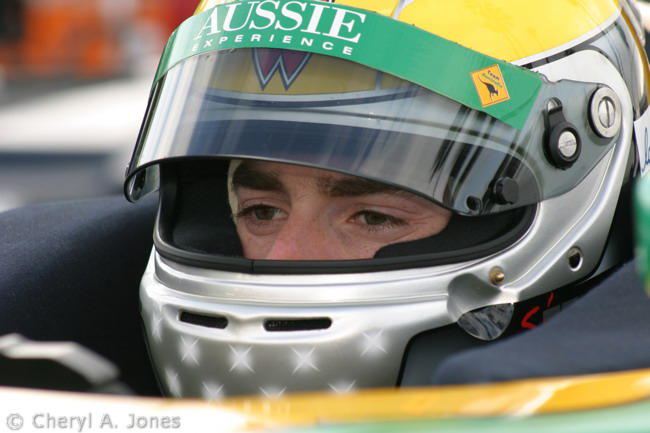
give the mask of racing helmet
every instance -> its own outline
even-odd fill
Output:
[[[214,399],[239,394],[277,396],[289,391],[329,390],[342,393],[359,388],[400,385],[404,375],[405,357],[415,338],[437,329],[456,329],[478,341],[490,341],[519,329],[535,327],[560,308],[571,288],[584,287],[630,256],[628,189],[631,179],[648,170],[648,63],[643,51],[644,35],[634,5],[626,0],[593,0],[529,2],[505,0],[499,2],[395,0],[372,1],[246,0],[231,2],[203,0],[195,13],[173,33],[161,60],[125,184],[125,194],[131,202],[159,189],[160,200],[152,254],[140,288],[142,318],[154,367],[166,394]],[[234,166],[250,160],[306,166],[380,182],[430,200],[453,213],[445,230],[431,237],[383,246],[372,258],[353,260],[254,260],[243,257],[229,196]]]

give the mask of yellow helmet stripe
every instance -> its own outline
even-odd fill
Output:
[[[619,15],[620,7],[617,0],[545,0],[542,8],[538,2],[516,0],[484,1],[468,0],[423,0],[422,2],[415,0],[400,13],[399,19],[479,52],[510,62],[530,57],[576,41],[582,36],[600,30]],[[444,10],[444,15],[438,12]]]

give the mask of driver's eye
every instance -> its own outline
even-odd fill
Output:
[[[253,213],[256,218],[260,220],[272,220],[277,214],[279,210],[272,207],[259,206],[253,209]]]
[[[364,212],[362,215],[364,220],[366,224],[371,225],[379,225],[384,224],[390,221],[390,217],[386,215],[380,213],[370,212]]]

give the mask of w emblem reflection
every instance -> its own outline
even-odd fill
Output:
[[[276,72],[280,75],[284,89],[288,90],[289,88],[300,74],[311,56],[311,53],[279,49],[263,48],[255,48],[253,51],[253,61],[257,77],[263,91],[273,77]]]

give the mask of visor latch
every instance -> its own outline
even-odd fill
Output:
[[[546,135],[545,150],[549,161],[559,168],[564,169],[571,167],[578,157],[581,149],[581,141],[577,129],[571,123],[567,121],[563,113],[563,107],[560,101],[556,99],[551,99],[545,112]]]
[[[511,178],[504,177],[497,180],[494,185],[493,190],[493,198],[496,203],[500,205],[508,205],[513,204],[517,202],[519,198],[519,185],[517,181]]]

